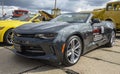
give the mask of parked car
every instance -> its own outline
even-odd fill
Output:
[[[120,1],[115,1],[107,3],[105,8],[99,9],[94,9],[93,13],[95,18],[98,18],[102,20],[109,21],[113,22],[115,24],[117,32],[118,31],[120,30]]]
[[[14,44],[14,48],[13,52],[18,55],[29,58],[40,59],[48,60],[54,62],[62,63],[67,66],[70,66],[76,64],[80,58],[80,56],[91,50],[103,45],[105,45],[111,47],[113,46],[115,39],[115,28],[113,23],[111,22],[105,21],[101,21],[97,19],[93,18],[91,12],[81,12],[79,13],[71,13],[63,14],[57,17],[49,22],[39,23],[41,24],[32,23],[26,24],[19,27],[14,30],[14,39],[13,37]]]
[[[12,44],[12,39],[13,35],[12,34],[12,30],[17,27],[26,23],[36,22],[41,22],[39,21],[38,20],[38,18],[42,15],[38,14],[27,14],[29,15],[24,15],[18,18],[12,18],[8,20],[0,20],[0,42],[4,42],[8,44]],[[37,18],[37,21],[36,20]]]
[[[10,15],[8,15],[4,17],[0,17],[0,20],[8,20],[12,19],[12,16]]]

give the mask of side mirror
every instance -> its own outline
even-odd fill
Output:
[[[100,20],[95,18],[93,20],[92,18],[92,23],[100,23]]]

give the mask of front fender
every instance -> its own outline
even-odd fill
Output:
[[[13,29],[13,27],[5,27],[4,29],[0,30],[0,42],[4,42],[4,36],[6,32],[10,29]]]
[[[64,28],[62,34],[63,32],[63,36],[61,38],[62,42],[66,42],[69,38],[70,37],[74,35],[76,35],[82,38],[83,40],[83,34],[81,30],[83,30],[79,28],[79,25],[71,25],[71,26]]]

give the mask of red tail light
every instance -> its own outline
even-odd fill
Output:
[[[95,29],[94,28],[93,33],[100,33],[100,29]]]

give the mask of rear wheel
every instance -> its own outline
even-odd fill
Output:
[[[116,36],[115,31],[112,31],[111,36],[110,34],[110,38],[109,42],[104,46],[111,47],[115,44],[115,38]]]
[[[9,29],[5,34],[4,39],[5,43],[9,44],[10,45],[14,44],[13,43],[13,36],[12,29]]]
[[[80,58],[80,57],[82,50],[82,43],[81,39],[77,36],[73,36],[69,38],[66,43],[66,49],[65,49],[63,62],[66,66],[70,66],[76,64]]]

